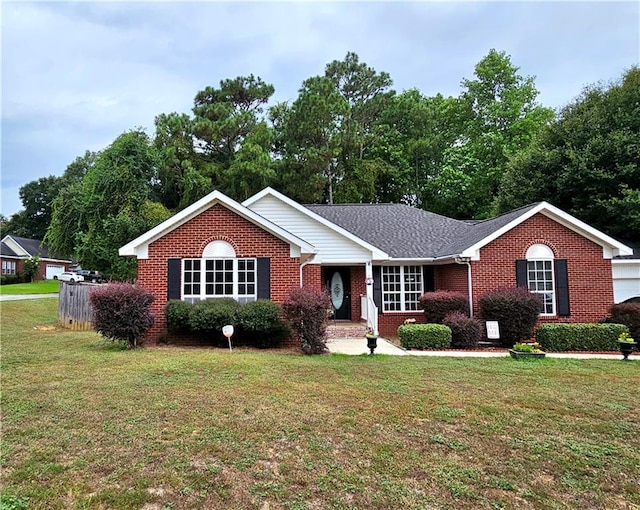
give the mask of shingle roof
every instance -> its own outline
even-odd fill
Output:
[[[3,242],[1,243],[0,244],[0,255],[5,256],[17,257],[18,255],[8,246]]]
[[[395,258],[436,258],[457,255],[506,225],[538,204],[533,204],[492,219],[479,221],[467,221],[457,220],[402,204],[365,204],[319,205],[315,204],[305,206],[313,212],[350,232],[371,244],[385,251]]]
[[[32,256],[38,256],[41,258],[64,260],[64,259],[51,252],[46,244],[39,240],[27,238],[11,235],[10,237]],[[1,244],[1,251],[2,255],[11,256],[19,256],[8,246],[3,241]]]

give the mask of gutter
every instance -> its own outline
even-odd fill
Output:
[[[454,261],[458,264],[462,265],[466,265],[468,269],[468,293],[470,313],[470,317],[473,317],[473,300],[472,283],[471,262],[470,264],[471,257],[456,256]]]

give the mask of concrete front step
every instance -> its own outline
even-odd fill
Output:
[[[343,321],[331,321],[327,329],[327,334],[329,339],[352,338],[363,338],[366,331],[366,325],[362,323]]]

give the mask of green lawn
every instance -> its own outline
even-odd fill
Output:
[[[549,359],[525,362],[505,358],[481,359],[319,356],[218,349],[163,347],[124,351],[102,341],[96,334],[64,331],[55,327],[57,300],[2,302],[2,498],[9,508],[55,509],[120,508],[170,509],[195,508],[267,509],[443,509],[510,508],[561,509],[637,508],[640,503],[640,408],[637,397],[640,380],[640,362]]]
[[[19,295],[40,294],[59,293],[59,282],[56,280],[41,280],[31,283],[23,283],[4,285],[0,285],[0,295],[4,294],[7,295]]]

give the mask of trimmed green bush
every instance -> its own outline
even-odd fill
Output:
[[[640,341],[640,303],[619,303],[611,306],[609,310],[611,317],[611,322],[626,325],[632,338],[636,339],[636,341]]]
[[[0,278],[0,285],[8,285],[13,284],[20,283],[20,275],[16,274],[12,275],[2,275]]]
[[[167,328],[170,333],[181,333],[190,331],[189,324],[189,316],[192,309],[193,305],[187,302],[180,300],[170,300],[165,307],[165,315],[167,323]]]
[[[459,292],[447,291],[426,292],[419,297],[419,304],[424,312],[427,322],[432,323],[442,324],[444,319],[449,313],[457,311],[469,316],[469,303],[468,296]]]
[[[618,351],[618,336],[624,331],[629,331],[625,325],[617,324],[577,323],[573,324],[543,324],[536,330],[536,340],[544,351]]]
[[[282,310],[278,304],[266,299],[261,299],[256,301],[247,303],[241,306],[238,311],[238,324],[240,328],[239,336],[240,335],[244,343],[261,348],[266,348],[275,347],[281,344],[288,335],[289,331],[286,325],[281,318]]]
[[[236,324],[240,304],[231,298],[216,299],[199,301],[192,305],[188,320],[188,325],[191,331],[198,333],[209,341],[215,345],[225,345],[227,341],[222,333],[222,329],[225,325]]]
[[[451,329],[445,325],[437,324],[411,324],[398,326],[398,334],[400,339],[401,345],[405,348],[409,349],[413,348],[418,349],[442,349],[450,347],[452,338]]]
[[[479,320],[470,317],[460,312],[450,312],[444,319],[443,324],[451,329],[451,347],[462,349],[473,349],[477,347],[482,335],[482,324]]]
[[[526,341],[532,337],[542,304],[540,295],[530,293],[527,289],[519,287],[511,287],[509,288],[501,288],[487,292],[480,297],[479,302],[482,316],[485,321],[497,321],[499,325],[501,346],[510,347],[516,343]]]

